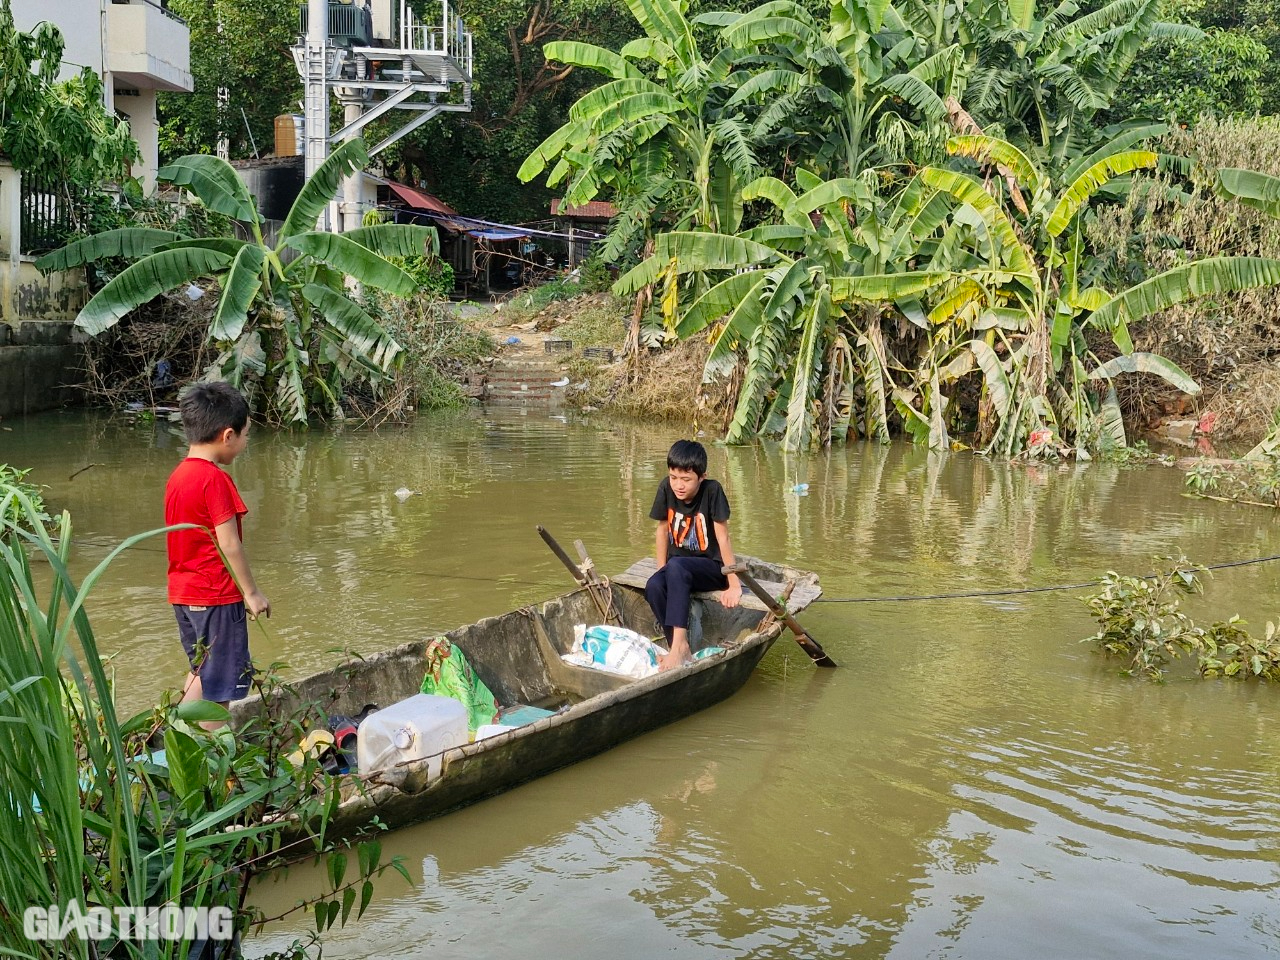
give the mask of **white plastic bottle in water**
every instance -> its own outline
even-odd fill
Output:
[[[449,697],[418,694],[369,715],[359,726],[357,750],[358,770],[365,775],[386,769],[401,763],[428,758],[428,779],[434,779],[440,775],[443,751],[468,742],[468,716],[466,708],[459,702]]]

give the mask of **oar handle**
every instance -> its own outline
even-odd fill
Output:
[[[546,544],[561,561],[580,585],[584,585],[588,582],[585,574],[571,559],[546,529],[541,525],[536,526],[537,531]]]
[[[773,597],[748,573],[744,564],[737,563],[730,566],[723,566],[722,571],[725,575],[734,574],[781,620],[785,623],[792,632],[799,646],[809,655],[816,665],[824,667],[834,667],[838,665],[827,655],[823,649],[786,610],[777,600]]]

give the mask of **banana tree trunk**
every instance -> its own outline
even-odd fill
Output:
[[[627,357],[632,379],[638,374],[638,360],[640,352],[640,333],[642,318],[652,302],[653,293],[651,284],[643,287],[636,294],[623,356]],[[643,250],[642,261],[647,259],[653,255],[655,246],[653,238],[651,236],[646,242]]]

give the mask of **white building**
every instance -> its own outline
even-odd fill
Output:
[[[107,108],[128,120],[132,136],[138,143],[142,157],[132,172],[143,180],[148,191],[152,188],[158,164],[156,94],[160,90],[189,92],[194,88],[190,67],[189,31],[185,21],[165,8],[162,0],[10,0],[17,29],[27,31],[44,20],[58,26],[64,37],[63,76],[71,76],[87,66],[102,77]]]

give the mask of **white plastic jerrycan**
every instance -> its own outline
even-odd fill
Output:
[[[469,738],[467,710],[459,701],[444,696],[419,694],[370,714],[359,726],[357,755],[359,774],[370,774],[405,762],[429,758],[428,779],[433,780],[440,775],[443,751],[467,743]]]

